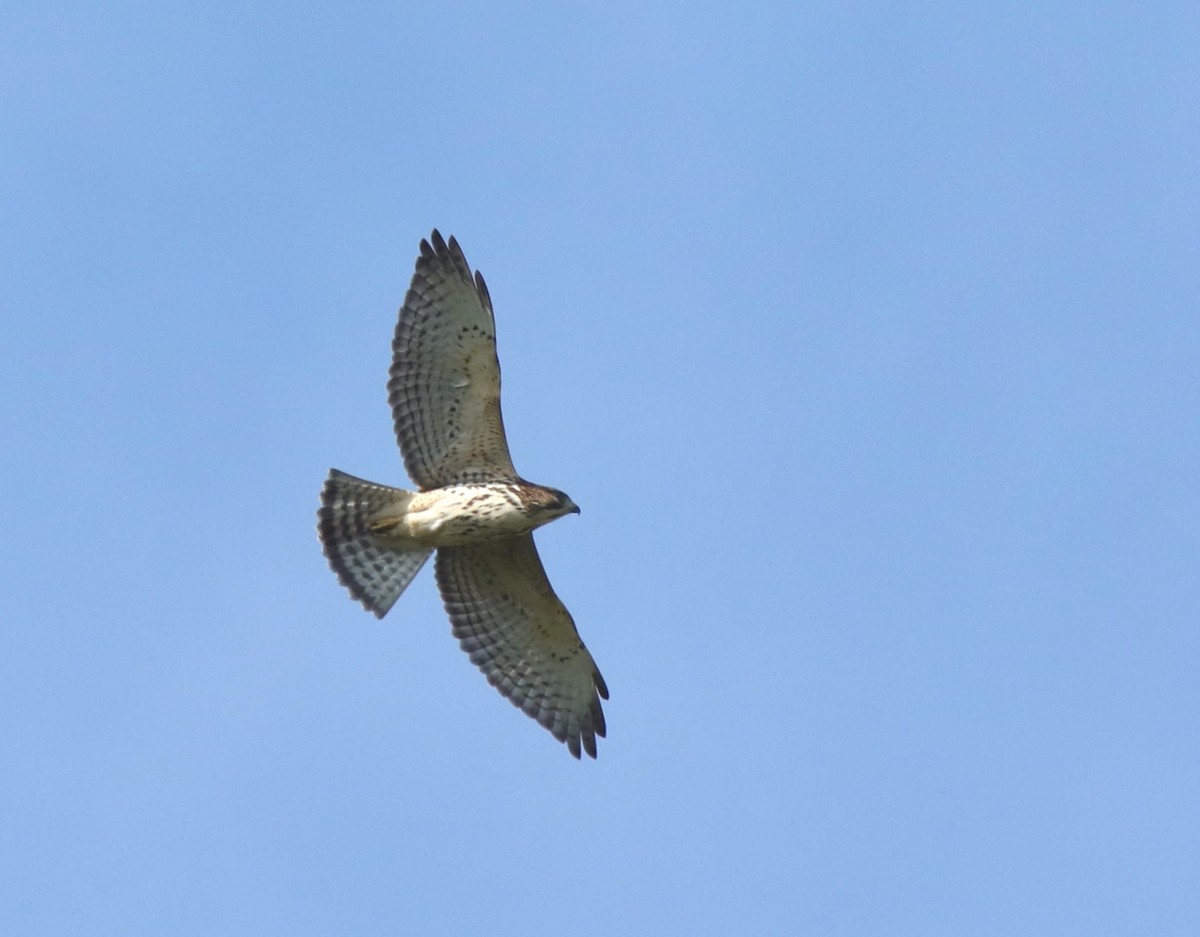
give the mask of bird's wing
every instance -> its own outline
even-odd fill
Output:
[[[494,687],[566,745],[577,759],[581,750],[596,757],[596,736],[604,737],[606,730],[600,698],[608,699],[608,690],[592,658],[579,636],[570,614],[552,590],[530,534],[465,546],[443,547],[437,550],[436,576],[455,637]]]
[[[401,309],[393,343],[393,357],[388,388],[396,435],[410,476],[423,490],[461,482],[516,478],[505,435],[500,406],[500,376],[491,303],[482,275],[472,272],[455,238],[447,243],[435,229],[429,241],[422,241],[412,281]]]

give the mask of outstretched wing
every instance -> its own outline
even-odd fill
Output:
[[[492,685],[564,743],[577,759],[582,747],[593,759],[596,755],[596,736],[604,737],[606,730],[600,698],[608,699],[608,691],[592,657],[580,639],[570,615],[551,587],[530,534],[472,545],[438,548],[435,574],[455,636]]]
[[[468,481],[508,480],[516,477],[505,435],[500,406],[500,376],[491,303],[482,275],[472,272],[455,238],[446,243],[435,229],[429,241],[422,241],[412,281],[399,316],[393,344],[393,360],[388,387],[396,435],[410,476],[423,490]]]

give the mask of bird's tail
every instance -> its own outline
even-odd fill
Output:
[[[382,619],[424,564],[432,551],[426,547],[405,548],[372,533],[372,523],[385,511],[402,514],[413,496],[412,492],[372,483],[332,469],[322,491],[322,505],[318,512],[318,531],[326,557],[342,585],[367,609]]]

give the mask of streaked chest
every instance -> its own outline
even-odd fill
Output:
[[[511,536],[527,532],[536,526],[525,509],[514,485],[501,483],[455,485],[420,493],[414,498],[404,519],[404,527],[413,539],[431,546],[456,545],[499,536]]]

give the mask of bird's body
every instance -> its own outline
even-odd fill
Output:
[[[573,755],[596,754],[595,738],[606,733],[600,700],[608,691],[570,616],[551,588],[532,540],[532,529],[579,509],[563,492],[520,479],[509,455],[500,409],[500,376],[490,298],[481,275],[472,273],[455,239],[446,243],[437,231],[425,242],[397,325],[388,387],[397,438],[408,469],[420,491],[381,486],[332,469],[323,491],[317,526],[324,550],[341,583],[369,610],[383,618],[435,549],[437,579],[455,636],[494,686],[567,745]]]
[[[395,501],[372,514],[367,523],[372,535],[398,548],[460,546],[496,538],[523,534],[565,513],[578,512],[573,503],[556,497],[559,493],[526,483],[485,482],[452,485],[415,493],[397,489]]]

